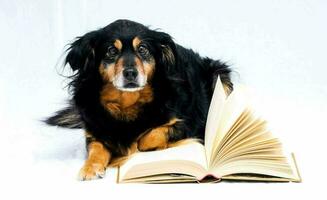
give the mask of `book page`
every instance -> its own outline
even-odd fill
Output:
[[[135,179],[158,175],[167,174],[182,174],[191,175],[195,177],[201,177],[206,175],[207,169],[205,153],[204,146],[197,142],[193,142],[188,144],[184,144],[180,146],[169,148],[164,150],[149,152],[139,152],[131,156],[131,157],[124,165],[120,167],[120,181]]]
[[[221,93],[224,93],[220,80],[218,79],[210,107],[207,122],[205,140],[207,159],[210,173],[218,177],[229,176],[237,174],[247,174],[255,173],[263,175],[273,176],[290,180],[296,180],[296,173],[293,168],[292,165],[284,155],[282,151],[282,146],[278,139],[276,139],[266,127],[266,122],[255,115],[250,105],[249,91],[242,86],[235,87],[233,92],[227,98]],[[226,98],[226,100],[221,99]]]
[[[193,176],[186,175],[180,174],[158,174],[160,175],[147,176],[143,177],[126,179],[122,180],[123,183],[157,183],[187,183],[198,182],[197,179]]]
[[[226,96],[220,77],[218,77],[216,83],[214,92],[211,101],[208,113],[205,130],[205,146],[207,161],[207,165],[209,165],[212,152],[214,144],[218,129],[218,125],[220,124],[220,120],[222,116],[222,113],[226,99],[227,96]]]
[[[272,176],[280,178],[283,178],[289,180],[297,180],[296,172],[289,161],[284,155],[282,150],[282,146],[279,140],[273,136],[266,126],[266,122],[254,115],[254,113],[248,108],[240,115],[234,124],[221,140],[214,154],[214,158],[210,167],[210,171],[217,176],[223,177],[226,176],[232,177],[230,176],[234,174],[256,174]]]
[[[243,112],[249,105],[249,98],[246,94],[246,89],[242,86],[236,86],[231,94],[227,97],[226,97],[222,84],[218,78],[215,89],[210,106],[208,115],[207,120],[205,136],[205,144],[208,166],[212,165],[215,155],[223,139],[228,132],[236,122]]]
[[[229,162],[221,167],[212,170],[212,174],[218,174],[223,178],[229,179],[248,180],[271,181],[286,181],[301,182],[301,178],[297,170],[295,162],[291,157],[286,157],[282,155],[273,157],[268,155],[261,155],[261,156],[235,159],[233,162]]]

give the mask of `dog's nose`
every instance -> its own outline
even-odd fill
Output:
[[[128,69],[124,69],[123,72],[123,76],[129,81],[134,81],[136,78],[138,74],[137,70],[134,68],[126,68]]]

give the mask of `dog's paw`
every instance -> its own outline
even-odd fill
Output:
[[[138,149],[141,151],[146,151],[163,149],[167,148],[168,144],[168,128],[166,127],[159,127],[154,129],[153,129],[148,133],[141,138],[138,142]]]
[[[88,180],[92,180],[102,178],[105,176],[105,171],[106,167],[101,164],[95,163],[85,163],[85,164],[81,169],[78,175],[78,179],[82,181]]]

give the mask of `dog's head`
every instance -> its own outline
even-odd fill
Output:
[[[104,82],[112,85],[119,90],[131,92],[140,90],[148,84],[153,76],[158,67],[168,67],[174,64],[175,60],[175,45],[172,39],[168,34],[150,29],[142,24],[127,20],[118,20],[101,29],[90,32],[79,38],[71,44],[66,60],[74,71],[85,76],[91,73],[98,73]]]

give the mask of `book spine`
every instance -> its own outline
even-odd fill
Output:
[[[216,175],[212,174],[208,174],[203,177],[199,179],[197,179],[197,182],[200,183],[217,183],[221,181],[222,179],[222,178]]]

